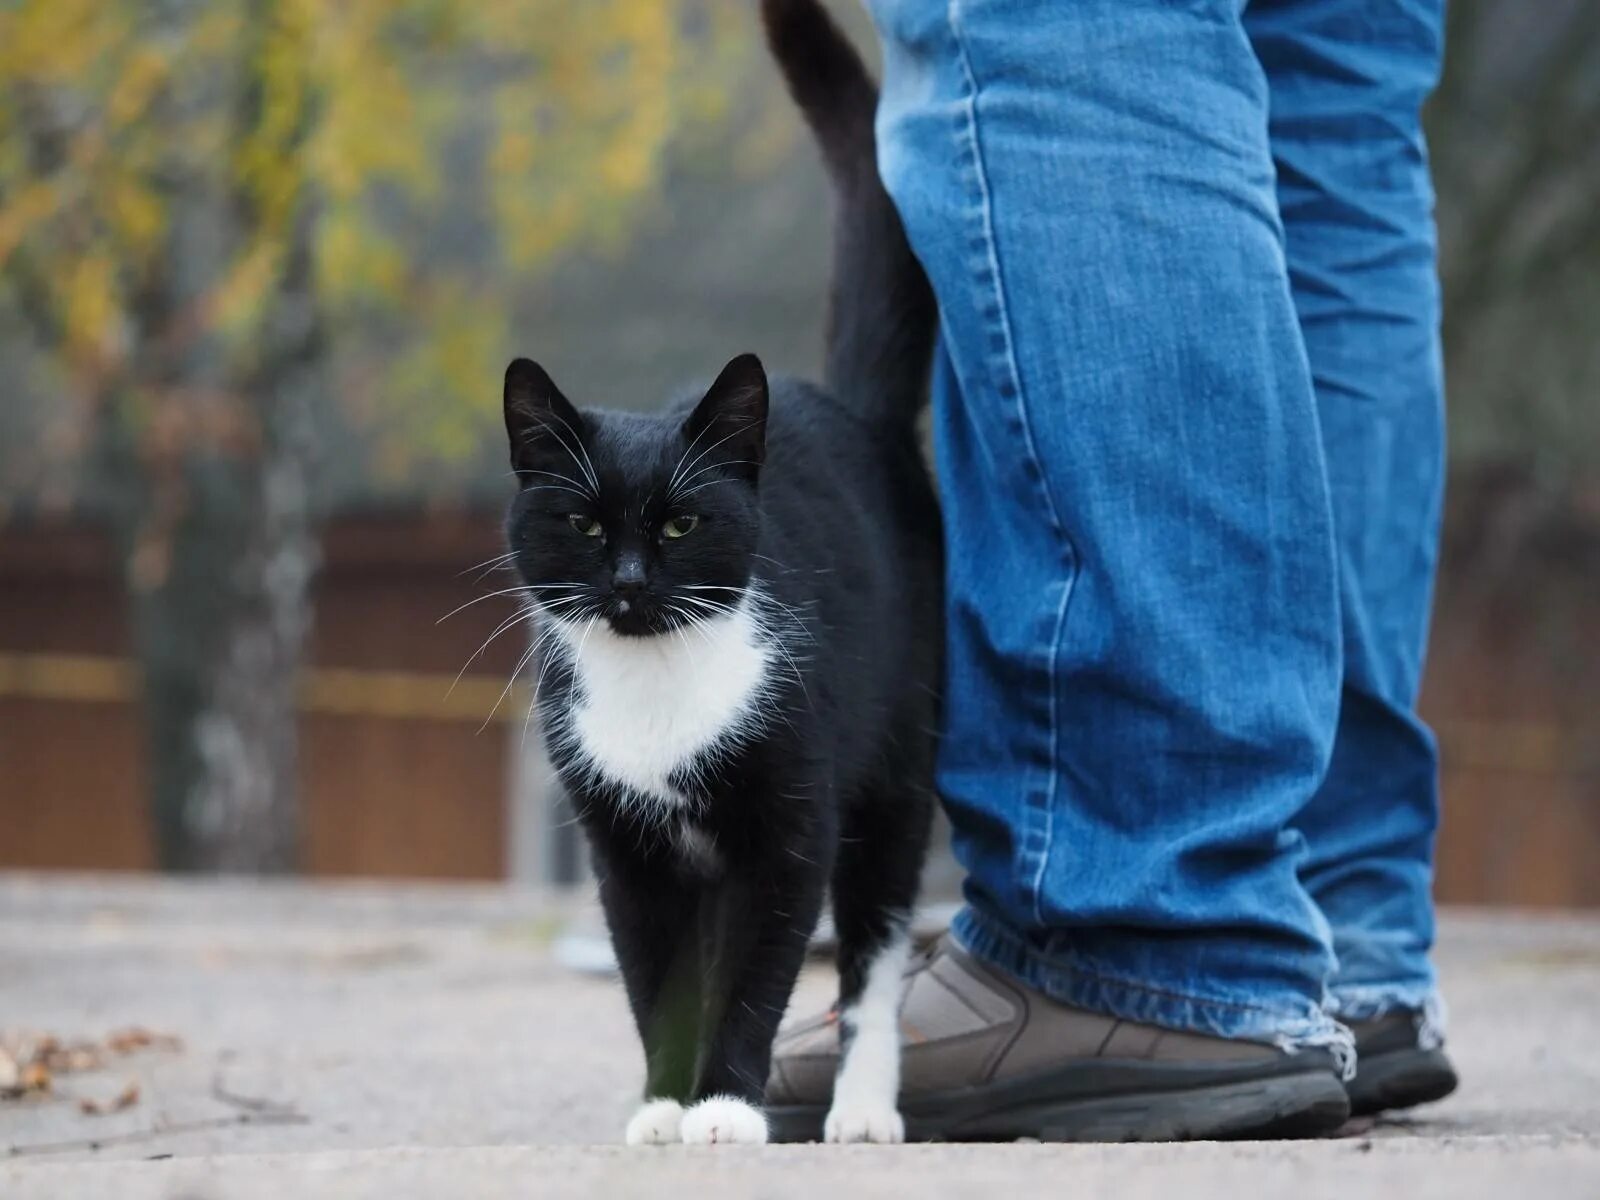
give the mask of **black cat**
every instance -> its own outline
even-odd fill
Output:
[[[628,1125],[629,1142],[761,1142],[768,1134],[760,1109],[773,1042],[830,880],[839,941],[840,1013],[848,1044],[826,1132],[835,1140],[899,1140],[897,1008],[907,929],[927,840],[942,650],[942,553],[937,503],[913,428],[926,398],[936,305],[876,173],[872,130],[877,92],[852,48],[813,0],[768,0],[762,6],[769,42],[822,149],[838,196],[826,387],[767,377],[755,355],[734,357],[707,391],[656,415],[576,409],[536,364],[518,358],[505,374],[505,415],[520,491],[509,510],[508,539],[540,632],[538,709],[553,757],[591,840],[602,900],[647,1058],[646,1102]]]

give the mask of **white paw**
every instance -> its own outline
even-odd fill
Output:
[[[894,1144],[903,1142],[905,1137],[904,1122],[893,1103],[857,1099],[834,1102],[826,1118],[824,1128],[825,1141],[829,1143],[865,1143]]]
[[[681,1138],[685,1144],[765,1144],[768,1139],[768,1130],[765,1118],[759,1109],[732,1097],[721,1096],[709,1098],[693,1106],[682,1115]]]
[[[676,1144],[680,1139],[680,1128],[684,1111],[677,1101],[669,1099],[651,1099],[644,1102],[635,1112],[626,1125],[625,1140],[627,1145],[653,1145]]]

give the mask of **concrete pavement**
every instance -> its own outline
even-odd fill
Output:
[[[1451,1046],[1465,1080],[1461,1094],[1412,1118],[1351,1127],[1344,1137],[1311,1143],[1169,1146],[682,1149],[628,1151],[615,1145],[641,1070],[619,985],[564,970],[550,948],[574,910],[571,899],[485,887],[333,885],[0,875],[0,1028],[95,1039],[127,1025],[179,1036],[183,1049],[143,1048],[96,1071],[57,1076],[52,1094],[0,1101],[0,1196],[16,1200],[92,1197],[248,1200],[255,1197],[594,1196],[722,1196],[987,1194],[1008,1186],[1136,1197],[1183,1189],[1186,1197],[1285,1193],[1300,1197],[1505,1195],[1600,1197],[1600,918],[1452,913],[1445,917],[1439,958],[1452,1008]],[[108,1101],[134,1081],[139,1101],[112,1115],[83,1114],[79,1100]],[[823,967],[808,972],[797,1004],[824,1003],[832,982]]]

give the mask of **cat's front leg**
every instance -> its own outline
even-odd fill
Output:
[[[675,1144],[681,1141],[681,1131],[684,1109],[676,1099],[646,1097],[630,1118],[625,1129],[625,1142],[629,1145],[660,1145]]]
[[[693,1094],[701,1019],[699,893],[665,862],[618,854],[608,856],[604,844],[596,846],[595,865],[600,878],[600,896],[644,1051],[647,1072],[643,1099],[626,1125],[624,1137],[629,1146],[679,1143],[684,1106]]]
[[[681,1141],[687,1145],[732,1144],[759,1145],[768,1142],[769,1130],[759,1101],[730,1095],[715,1095],[706,1098],[684,1111],[680,1126]]]
[[[774,1037],[793,990],[820,908],[826,880],[825,854],[819,852],[764,870],[759,878],[725,880],[708,899],[703,928],[712,1020],[705,1061],[696,1089],[697,1102],[685,1110],[681,1126],[682,1140],[690,1144],[760,1144],[768,1141],[768,1127],[762,1108]]]

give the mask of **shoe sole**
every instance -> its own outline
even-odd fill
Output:
[[[1352,1115],[1371,1115],[1387,1110],[1408,1108],[1442,1099],[1452,1093],[1459,1084],[1453,1067],[1441,1050],[1407,1049],[1361,1059],[1357,1076],[1348,1086]]]
[[[1314,1137],[1337,1130],[1350,1115],[1350,1100],[1335,1075],[1321,1070],[1170,1091],[1135,1092],[1103,1097],[1031,1100],[1026,1103],[986,1107],[986,1089],[972,1089],[959,1096],[904,1107],[907,1141],[1005,1141],[1028,1137],[1044,1142],[1143,1142],[1226,1139]],[[773,1141],[821,1141],[824,1113],[822,1105],[771,1107],[767,1111]]]

